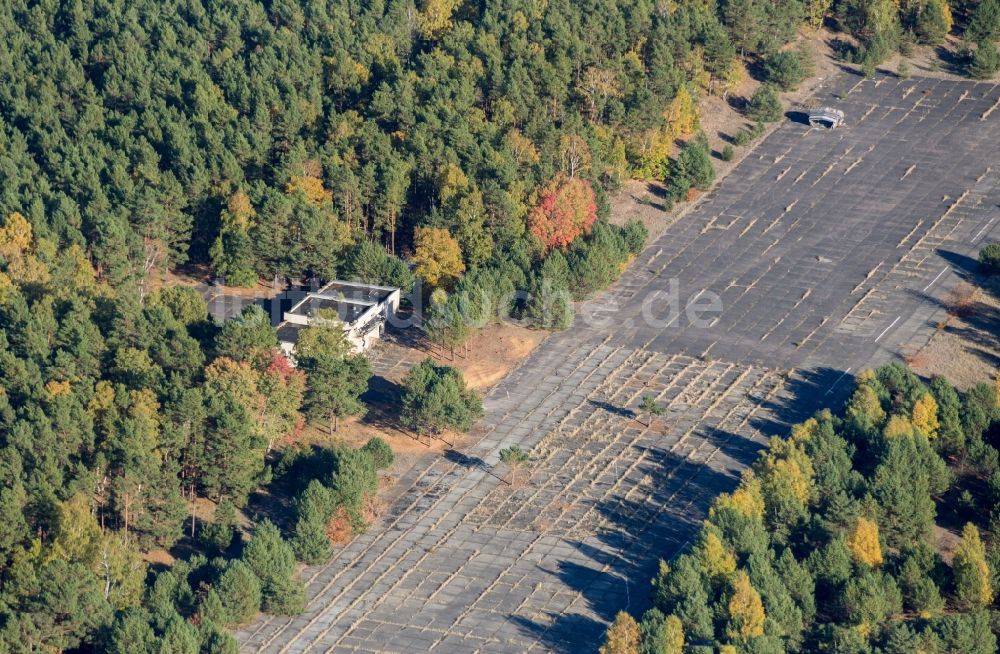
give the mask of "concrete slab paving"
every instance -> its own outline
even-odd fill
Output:
[[[648,602],[648,582],[659,558],[670,558],[688,546],[715,495],[732,488],[765,441],[823,404],[838,403],[850,388],[851,375],[928,339],[940,314],[943,294],[970,269],[980,244],[1000,236],[1000,112],[986,113],[1000,98],[1000,85],[938,80],[843,77],[832,81],[819,100],[845,110],[849,127],[828,133],[790,121],[758,145],[723,182],[645,251],[617,284],[580,310],[604,318],[604,324],[588,324],[579,317],[573,330],[552,336],[486,398],[487,415],[461,456],[426,461],[405,477],[406,489],[378,525],[342,549],[329,565],[306,570],[309,605],[302,617],[265,617],[238,633],[243,652],[594,652],[617,609],[641,610]],[[668,312],[672,279],[682,303],[714,292],[723,306],[700,327]],[[505,483],[498,449],[515,443],[530,451],[533,463],[515,488]],[[668,412],[648,425],[636,408],[644,394],[655,395]],[[399,363],[387,357],[377,365],[393,370]]]

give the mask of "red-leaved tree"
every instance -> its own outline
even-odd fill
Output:
[[[596,196],[590,182],[579,178],[569,178],[561,176],[554,179],[541,191],[539,204],[528,214],[528,226],[532,234],[541,240],[547,251],[557,248],[565,249],[575,238],[588,232],[597,218]]]

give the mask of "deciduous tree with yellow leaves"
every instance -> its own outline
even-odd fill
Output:
[[[765,613],[760,594],[752,585],[746,572],[740,570],[734,575],[731,586],[731,594],[728,604],[728,622],[726,630],[728,636],[732,639],[743,639],[761,636],[764,632]]]
[[[870,567],[878,567],[883,561],[877,523],[859,515],[847,537],[847,544],[855,559],[860,562]]]
[[[892,415],[883,430],[883,436],[888,440],[913,437],[914,425],[907,417],[900,415]]]
[[[986,557],[986,552],[978,528],[970,522],[963,528],[961,541],[955,551],[952,565],[957,599],[966,606],[987,606],[993,601],[994,595],[991,580],[991,573]]]
[[[737,563],[733,554],[723,543],[719,537],[714,531],[707,530],[702,532],[702,537],[696,551],[699,561],[706,573],[713,577],[725,577],[733,573],[736,569]]]
[[[423,36],[428,39],[439,39],[453,27],[452,16],[456,8],[461,4],[460,0],[424,0],[419,16],[420,29]]]
[[[933,396],[929,393],[925,393],[914,405],[911,418],[913,426],[924,434],[930,441],[937,437],[939,428],[938,411],[938,406]]]
[[[710,514],[717,509],[730,508],[742,515],[749,518],[759,519],[763,517],[765,507],[760,480],[750,468],[743,473],[741,482],[738,488],[731,493],[723,493],[718,497],[710,510]]]
[[[431,227],[417,227],[414,233],[414,253],[412,259],[415,264],[415,275],[432,287],[451,288],[465,270],[461,252],[458,242],[446,229]]]
[[[600,654],[639,654],[640,638],[639,625],[632,616],[621,610],[616,616],[606,635],[604,644],[599,649]]]

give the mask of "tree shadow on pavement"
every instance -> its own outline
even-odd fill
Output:
[[[617,406],[607,402],[594,400],[587,400],[588,404],[596,408],[604,410],[617,416],[629,419],[634,419],[636,416],[636,412],[630,408]]]
[[[536,640],[548,651],[558,654],[578,654],[585,651],[594,651],[603,639],[607,628],[605,624],[590,617],[579,614],[559,614],[547,613],[552,624],[545,624],[520,615],[514,615],[509,618],[526,637]]]
[[[778,396],[761,402],[761,408],[765,410],[751,420],[750,424],[766,438],[774,436],[785,436],[792,425],[804,421],[820,410],[826,408],[837,410],[848,400],[853,389],[856,370],[848,372],[837,368],[822,366],[821,367],[801,369],[785,381],[785,392]]]
[[[980,269],[978,261],[972,257],[962,254],[947,250],[938,249],[937,254],[953,268],[963,280],[968,280],[976,276]]]
[[[711,428],[687,437],[705,439],[698,449],[712,454],[710,463],[664,448],[652,446],[634,447],[628,458],[642,460],[631,475],[644,481],[641,492],[618,493],[602,500],[595,506],[606,526],[591,538],[566,541],[600,568],[607,566],[613,571],[612,580],[629,580],[629,610],[637,616],[650,605],[649,584],[661,559],[669,560],[690,547],[713,501],[720,493],[732,491],[738,484],[740,472],[754,462],[770,437],[785,435],[791,424],[802,421],[823,407],[836,408],[848,397],[853,385],[853,375],[835,368],[821,367],[803,371],[787,380],[784,393],[774,398],[754,397],[765,417],[751,420],[750,426],[761,433],[737,433],[723,429]],[[606,598],[617,594],[616,590],[608,591],[609,575],[565,559],[557,563],[560,579],[568,586],[582,595],[591,610],[609,622],[624,603],[612,604]]]
[[[649,584],[661,559],[669,559],[681,552],[696,535],[711,502],[717,494],[734,489],[740,479],[734,468],[717,469],[662,448],[636,448],[635,456],[643,461],[635,472],[637,476],[654,481],[654,487],[640,495],[606,497],[595,506],[606,525],[598,533],[584,539],[565,540],[597,567],[581,565],[579,559],[558,561],[555,573],[566,586],[580,593],[589,609],[610,623],[616,612],[626,606],[637,615],[650,605]],[[721,430],[713,430],[706,435],[707,446],[744,467],[756,458],[760,445],[743,437]]]

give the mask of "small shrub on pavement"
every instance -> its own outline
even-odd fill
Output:
[[[983,269],[990,274],[995,274],[1000,273],[1000,241],[988,244],[981,249],[978,255],[978,262]]]

